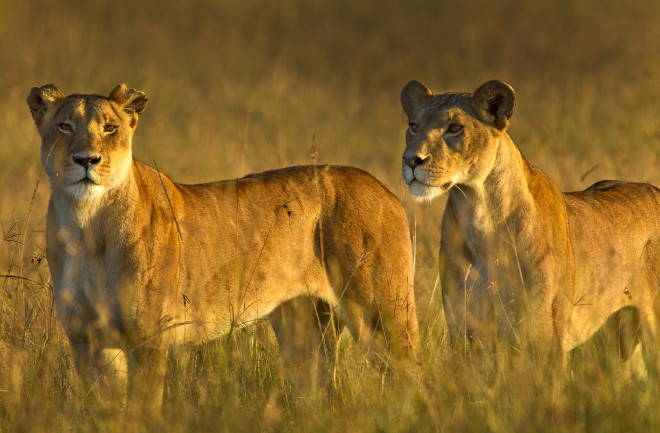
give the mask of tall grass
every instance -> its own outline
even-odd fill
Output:
[[[435,91],[469,91],[493,77],[505,80],[516,89],[518,99],[510,132],[528,160],[549,174],[564,189],[582,189],[600,178],[626,178],[660,184],[658,161],[660,154],[660,3],[640,0],[525,2],[511,0],[421,1],[282,0],[277,2],[202,0],[169,2],[74,1],[0,0],[0,121],[0,222],[3,238],[0,248],[0,405],[0,431],[157,431],[274,431],[588,431],[658,430],[658,401],[642,379],[626,379],[613,359],[600,360],[601,343],[592,341],[573,356],[571,372],[552,387],[541,366],[525,364],[494,374],[487,364],[465,365],[447,344],[435,271],[443,200],[424,206],[410,200],[399,176],[405,123],[398,100],[400,88],[411,79],[423,80]],[[40,178],[38,137],[24,101],[31,87],[53,82],[68,92],[107,93],[120,81],[145,91],[151,101],[140,121],[133,146],[137,158],[158,167],[177,181],[192,183],[240,176],[255,171],[311,162],[312,145],[319,155],[319,162],[359,166],[377,175],[402,198],[416,229],[416,292],[423,343],[424,376],[415,384],[384,376],[367,364],[345,339],[335,368],[313,394],[305,395],[290,389],[280,369],[279,354],[265,323],[203,347],[178,351],[171,357],[165,405],[161,418],[114,422],[89,399],[77,383],[64,334],[53,311],[50,276],[44,256],[48,181]]]

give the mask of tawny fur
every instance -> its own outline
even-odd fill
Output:
[[[68,334],[79,371],[91,371],[113,362],[121,381],[127,378],[120,371],[129,368],[129,391],[153,407],[160,405],[168,345],[209,341],[267,315],[285,301],[304,295],[324,300],[332,307],[362,347],[404,357],[412,354],[419,344],[413,290],[412,252],[406,215],[399,200],[375,178],[357,168],[322,166],[295,167],[252,175],[239,179],[200,185],[175,184],[162,173],[132,158],[132,136],[147,101],[144,93],[120,85],[107,97],[95,95],[71,95],[67,97],[53,85],[32,89],[27,101],[42,139],[42,162],[51,181],[52,192],[47,219],[47,255],[53,281],[57,311]]]
[[[511,87],[500,81],[486,82],[473,93],[434,94],[420,82],[412,81],[402,89],[401,101],[409,120],[403,163],[403,176],[412,194],[421,199],[430,199],[448,191],[448,201],[443,219],[440,264],[444,309],[452,340],[459,345],[490,346],[504,336],[506,343],[539,359],[557,361],[564,366],[566,353],[589,338],[614,313],[626,306],[636,308],[640,320],[639,334],[647,369],[657,369],[658,343],[656,296],[660,271],[659,242],[660,190],[648,184],[611,181],[600,182],[583,192],[564,193],[540,170],[528,164],[506,131],[515,103],[515,94]]]

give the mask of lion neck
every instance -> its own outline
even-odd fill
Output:
[[[49,212],[53,212],[56,222],[60,227],[87,232],[90,230],[97,231],[113,232],[113,226],[117,226],[130,219],[135,210],[136,200],[132,198],[137,196],[137,182],[133,170],[129,170],[123,181],[111,187],[104,190],[99,194],[92,194],[80,197],[71,195],[59,187],[52,187]]]
[[[516,227],[526,226],[521,219],[534,219],[535,209],[530,186],[530,177],[528,165],[516,145],[507,133],[503,133],[497,141],[496,149],[492,156],[483,160],[478,175],[473,177],[470,181],[452,188],[449,199],[464,215],[463,221],[469,222],[472,227],[464,227],[464,231],[468,231],[468,238],[478,236],[488,239],[496,235],[503,225],[507,225],[509,230],[515,231]]]

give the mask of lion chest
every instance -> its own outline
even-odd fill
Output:
[[[472,254],[472,265],[477,273],[478,282],[474,286],[473,303],[490,303],[497,311],[502,310],[507,313],[497,315],[498,322],[503,321],[499,327],[507,328],[522,319],[522,313],[529,308],[530,296],[534,297],[542,288],[542,265],[534,257],[547,257],[547,248],[543,247],[544,242],[535,242],[536,237],[529,229],[532,225],[521,220],[526,216],[515,213],[504,216],[485,207],[477,207],[469,210],[469,214],[459,219],[466,246]],[[476,309],[484,306],[475,306]]]
[[[86,236],[84,231],[65,226],[60,226],[48,231],[48,249],[47,253],[52,275],[56,307],[59,315],[66,328],[83,331],[84,327],[94,323],[104,327],[118,327],[119,321],[118,313],[119,311],[116,294],[121,283],[123,274],[121,266],[114,266],[107,263],[108,259],[105,242],[92,236]]]

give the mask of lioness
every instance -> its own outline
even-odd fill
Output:
[[[128,363],[128,378],[118,372],[119,381],[128,380],[129,396],[136,395],[152,409],[161,403],[168,345],[211,340],[265,316],[287,300],[303,295],[323,300],[332,307],[360,345],[402,356],[412,355],[419,343],[413,289],[412,253],[407,220],[400,201],[375,178],[356,168],[324,166],[295,167],[251,175],[241,179],[198,185],[176,184],[158,171],[132,158],[132,137],[147,102],[145,94],[121,84],[106,97],[86,94],[65,95],[53,84],[31,89],[27,102],[42,139],[41,160],[52,186],[47,219],[47,257],[52,275],[57,311],[67,332],[79,372],[91,377],[110,363],[120,371]]]
[[[638,313],[643,354],[647,368],[657,366],[657,290],[660,273],[660,190],[648,184],[611,181],[603,181],[582,192],[561,193],[556,185],[540,170],[528,164],[506,131],[514,108],[515,94],[510,86],[500,81],[489,81],[472,93],[452,93],[433,95],[429,88],[417,81],[411,81],[401,91],[401,102],[409,121],[402,167],[403,177],[414,197],[429,200],[448,191],[448,201],[443,219],[440,264],[444,310],[453,341],[477,346],[481,344],[492,345],[498,335],[504,334],[506,342],[530,354],[565,365],[566,353],[587,339],[614,313],[626,306],[634,307]]]

